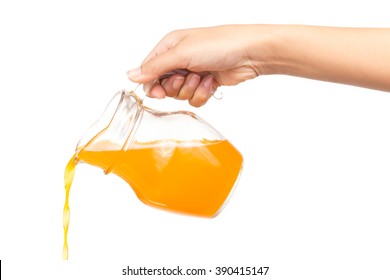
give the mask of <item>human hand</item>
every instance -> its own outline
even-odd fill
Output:
[[[341,83],[381,90],[390,91],[390,80],[388,76],[390,72],[390,28],[348,28],[290,25],[266,25],[230,25],[173,31],[164,37],[146,58],[140,67],[129,71],[128,76],[132,81],[144,84],[144,89],[150,97],[164,98],[166,96],[187,100],[192,106],[203,106],[220,85],[234,85],[260,75],[271,74],[283,74],[325,81]]]
[[[168,34],[159,42],[145,59],[141,66],[128,72],[129,79],[135,82],[144,84],[144,89],[148,96],[158,98],[163,98],[167,96],[182,100],[188,100],[190,104],[196,107],[203,106],[219,86],[226,85],[234,85],[262,74],[261,63],[258,63],[258,52],[251,52],[251,47],[255,45],[255,41],[259,41],[254,25],[227,25],[218,27],[198,28],[174,31]]]

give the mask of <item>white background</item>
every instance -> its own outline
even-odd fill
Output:
[[[155,44],[168,32],[175,29],[233,23],[277,23],[342,26],[390,27],[387,1],[359,1],[365,4],[357,4],[350,1],[248,1],[13,1],[1,0],[0,5],[0,67],[1,173],[0,196],[0,255],[4,279],[125,279],[130,277],[121,276],[122,268],[144,266],[151,268],[173,267],[213,269],[217,266],[271,266],[267,277],[240,276],[236,277],[188,277],[195,279],[390,279],[390,273],[390,202],[390,94],[376,91],[285,76],[264,76],[237,86],[223,89],[224,100],[211,100],[203,109],[190,108],[185,102],[148,100],[148,105],[158,109],[190,109],[212,124],[240,150],[246,161],[237,190],[228,205],[217,219],[209,220],[171,214],[145,206],[137,199],[129,186],[113,175],[104,176],[100,170],[84,165],[78,167],[70,198],[71,218],[69,233],[70,261],[61,261],[63,240],[62,213],[64,200],[63,177],[64,168],[82,134],[98,117],[113,94],[120,89],[131,87],[125,74],[128,69],[136,67]]]

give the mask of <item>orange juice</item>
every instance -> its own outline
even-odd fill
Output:
[[[224,203],[234,185],[242,166],[242,155],[226,140],[180,142],[167,140],[148,143],[136,143],[128,150],[82,150],[78,155],[79,160],[112,172],[124,179],[133,189],[139,199],[148,205],[167,210],[199,216],[208,217],[213,217]]]
[[[226,140],[204,141],[182,141],[167,140],[145,143],[134,143],[129,150],[118,149],[108,142],[93,143],[83,148],[70,159],[65,171],[65,182],[66,196],[63,214],[64,234],[63,259],[68,259],[68,248],[67,237],[70,218],[69,199],[70,188],[74,177],[76,165],[80,161],[102,168],[106,173],[112,172],[125,180],[132,188],[140,200],[148,205],[162,209],[186,214],[204,217],[212,217],[216,215],[227,200],[238,177],[242,166],[242,155]]]
[[[76,153],[69,161],[66,167],[65,172],[64,179],[66,196],[65,199],[65,203],[63,213],[63,222],[64,234],[63,255],[63,259],[66,260],[68,259],[68,245],[67,238],[68,230],[70,219],[69,198],[70,187],[71,187],[73,180],[75,172],[76,164],[77,164]]]

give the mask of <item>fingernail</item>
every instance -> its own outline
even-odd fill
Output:
[[[196,74],[193,74],[190,78],[188,84],[189,87],[192,88],[196,88],[199,84],[200,80],[200,76]]]
[[[176,77],[173,82],[172,86],[175,90],[179,90],[183,83],[185,78],[181,76],[177,77]]]
[[[128,77],[130,80],[137,81],[141,76],[141,68],[140,67],[132,69],[127,72]]]

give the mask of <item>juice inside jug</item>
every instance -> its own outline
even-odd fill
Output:
[[[99,143],[95,150],[82,150],[78,155],[79,160],[106,170],[112,168],[111,172],[123,178],[132,188],[140,200],[148,205],[166,210],[193,215],[207,217],[215,216],[226,200],[236,181],[242,165],[242,155],[226,140],[206,141],[179,141],[169,140],[161,141],[146,143],[134,143],[129,150],[110,150],[110,143]]]

